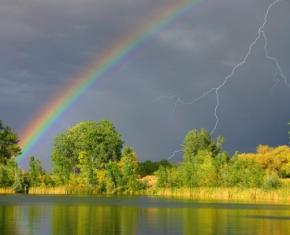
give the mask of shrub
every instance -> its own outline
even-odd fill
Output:
[[[264,189],[276,189],[281,186],[281,182],[277,174],[275,173],[271,173],[273,174],[266,175],[264,179],[263,186]]]
[[[233,157],[230,162],[227,166],[223,168],[223,170],[221,173],[221,180],[223,185],[224,183],[224,186],[228,186],[249,187],[247,188],[254,187],[259,187],[263,185],[264,172],[261,166],[253,161],[249,160],[241,159],[237,157]]]
[[[27,175],[20,172],[20,171],[18,172],[17,172],[16,176],[15,181],[12,186],[12,187],[16,194],[17,193],[28,193],[29,189],[29,180]]]

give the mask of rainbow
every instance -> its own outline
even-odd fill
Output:
[[[72,83],[67,86],[47,105],[37,114],[35,119],[32,120],[20,134],[20,145],[22,149],[22,153],[17,158],[18,163],[27,156],[33,147],[37,144],[40,139],[48,130],[75,101],[92,86],[95,82],[121,65],[128,56],[138,48],[144,44],[153,34],[159,31],[178,17],[189,11],[199,0],[173,0],[165,7],[155,12],[154,16],[140,26],[138,30],[134,32],[122,40],[119,41],[101,56],[101,59],[91,62],[89,66],[80,73],[74,78]]]

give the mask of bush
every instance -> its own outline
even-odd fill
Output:
[[[29,180],[27,175],[22,173],[20,172],[21,171],[17,172],[15,181],[12,186],[12,187],[16,194],[17,193],[28,193],[29,189]]]
[[[226,186],[232,187],[234,186],[251,188],[252,187],[261,187],[263,183],[264,173],[264,172],[261,166],[253,161],[249,160],[242,159],[235,157],[233,157],[230,161],[230,163],[225,167],[223,169],[221,173],[221,180],[223,185]]]
[[[281,182],[277,174],[275,173],[271,173],[273,174],[267,175],[265,176],[263,184],[263,188],[266,189],[276,189],[280,187],[281,186]]]
[[[160,166],[167,167],[172,167],[172,164],[167,160],[163,160],[155,162],[154,162],[150,160],[146,160],[145,162],[141,162],[139,165],[139,173],[141,177],[146,177],[144,176],[152,175],[158,170]]]
[[[164,188],[168,187],[173,188],[179,188],[183,186],[184,185],[183,178],[183,173],[184,175],[183,169],[185,169],[181,166],[169,167],[163,166],[161,165],[158,171],[157,170],[155,174],[157,177],[157,187]]]
[[[157,179],[158,177],[157,182],[157,186],[160,187],[168,187],[170,186],[169,177],[169,169],[166,167],[161,166],[157,172],[156,173]]]

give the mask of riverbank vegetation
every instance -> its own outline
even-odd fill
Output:
[[[282,201],[290,202],[290,146],[271,147],[264,145],[257,146],[257,153],[241,153],[237,152],[231,157],[223,148],[224,137],[213,138],[208,131],[203,129],[199,130],[194,129],[188,132],[181,147],[183,154],[183,160],[177,163],[172,163],[166,160],[155,162],[148,160],[144,162],[139,162],[137,154],[133,148],[124,144],[122,137],[113,124],[107,120],[102,120],[98,122],[92,121],[79,123],[55,137],[53,149],[51,154],[52,168],[50,172],[44,170],[40,161],[34,155],[29,158],[29,166],[27,170],[19,169],[15,157],[21,153],[16,134],[10,128],[4,126],[0,121],[0,181],[1,193],[12,193],[10,192],[37,194],[134,194],[168,196],[201,199],[263,200]]]

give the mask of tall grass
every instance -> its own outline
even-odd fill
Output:
[[[160,188],[152,187],[141,191],[137,191],[134,195],[152,196],[168,197],[184,199],[213,200],[226,200],[231,201],[235,200],[240,201],[252,201],[256,202],[260,201],[269,202],[277,202],[290,203],[290,191],[289,182],[283,182],[283,186],[277,189],[269,190],[258,188],[229,188],[216,187],[187,188]],[[29,194],[50,195],[69,195],[74,194],[99,195],[103,194],[94,188],[90,188],[78,187],[70,185],[65,186],[53,187],[33,187],[29,189]],[[9,188],[0,188],[0,194],[12,194],[14,193],[13,189]],[[128,193],[119,193],[120,194],[127,195]],[[116,194],[115,192],[110,194]],[[106,193],[107,195],[111,193]]]
[[[0,188],[0,194],[13,194],[14,192],[15,191],[11,188]]]
[[[257,188],[245,189],[247,188],[224,188],[220,187],[216,188],[212,187],[208,188],[180,188],[176,189],[172,188],[151,189],[146,192],[147,195],[159,196],[179,198],[188,199],[213,200],[227,200],[250,201],[280,202],[290,203],[290,187],[282,187],[278,189],[272,190],[268,190]]]
[[[64,185],[66,186],[50,187],[33,187],[29,189],[29,194],[33,194],[52,195],[60,195],[79,194],[99,194],[98,190],[94,188],[91,188],[79,187],[68,185]]]

